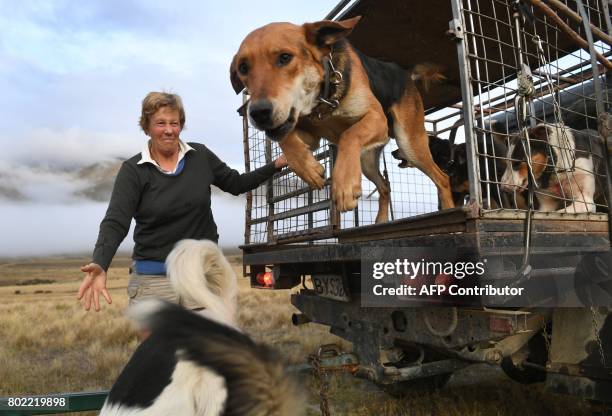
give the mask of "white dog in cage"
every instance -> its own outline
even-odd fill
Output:
[[[595,212],[597,205],[606,203],[600,200],[604,197],[604,186],[598,178],[605,177],[605,165],[603,143],[597,132],[592,130],[573,131],[562,124],[546,124],[542,123],[533,128],[528,129],[529,141],[522,140],[519,135],[514,137],[508,149],[508,157],[506,169],[502,178],[502,189],[507,192],[521,192],[527,189],[529,169],[529,162],[536,182],[536,196],[539,210],[573,213]],[[529,161],[527,156],[530,151],[531,156]]]

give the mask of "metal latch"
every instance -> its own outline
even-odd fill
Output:
[[[460,19],[454,19],[450,21],[449,22],[449,30],[445,33],[449,36],[455,39],[456,40],[460,40],[464,39],[464,37],[463,32],[464,34],[462,23]]]

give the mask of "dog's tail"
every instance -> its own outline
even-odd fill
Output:
[[[298,385],[286,371],[279,353],[262,344],[256,343],[246,335],[228,326],[221,324],[176,305],[158,300],[148,300],[131,307],[129,313],[131,317],[152,330],[152,336],[146,341],[150,343],[171,341],[179,352],[178,359],[192,362],[199,366],[211,369],[224,379],[228,398],[225,404],[225,414],[240,415],[266,415],[289,416],[301,414],[303,397]]]
[[[231,266],[217,245],[213,241],[187,239],[178,242],[167,258],[166,263],[168,276],[175,291],[184,304],[204,307],[210,316],[222,322],[234,325],[236,318],[237,278]]]
[[[425,91],[427,92],[432,82],[442,82],[447,78],[442,74],[443,70],[441,66],[436,64],[430,63],[422,63],[415,65],[411,73],[411,79],[416,82],[421,82],[422,85]]]

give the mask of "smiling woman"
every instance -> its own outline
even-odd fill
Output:
[[[175,169],[179,161],[185,153],[185,148],[181,147],[179,136],[185,124],[185,114],[182,102],[179,95],[153,92],[147,95],[143,102],[142,114],[140,120],[140,125],[143,131],[151,138],[148,144],[150,158],[143,158],[139,163],[149,162],[157,166],[167,173],[175,173]]]
[[[96,311],[100,310],[99,298],[100,294],[111,304],[111,299],[106,287],[106,272],[119,245],[128,233],[131,220],[135,219],[133,263],[128,288],[130,304],[149,298],[160,298],[181,304],[166,278],[165,261],[167,256],[177,242],[183,239],[207,239],[217,242],[219,237],[211,209],[211,184],[235,195],[254,189],[287,164],[284,156],[252,172],[241,174],[230,168],[205,146],[199,143],[181,141],[180,135],[185,124],[185,113],[180,97],[175,94],[152,92],[143,99],[140,126],[150,139],[141,152],[123,163],[117,176],[108,209],[101,224],[91,263],[81,268],[86,274],[76,297],[83,300],[85,310],[89,310],[93,301]],[[186,307],[198,308],[202,305],[190,304]]]

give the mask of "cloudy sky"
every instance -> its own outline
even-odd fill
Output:
[[[193,0],[164,1],[140,0],[27,0],[3,0],[0,11],[0,90],[4,94],[0,104],[0,133],[0,176],[19,178],[15,185],[28,193],[26,201],[0,199],[0,257],[86,252],[92,249],[106,204],[66,197],[76,185],[57,169],[68,170],[119,157],[126,158],[139,152],[146,138],[137,125],[142,98],[152,89],[180,93],[186,106],[187,122],[182,138],[204,142],[230,165],[239,168],[243,166],[240,120],[234,111],[240,104],[229,83],[229,64],[243,37],[255,28],[272,21],[304,22],[322,19],[336,4],[336,0],[283,1],[275,0],[251,1],[233,0],[212,2]],[[243,201],[221,198],[213,202],[223,245],[237,245],[243,240],[242,223],[234,218],[243,215]]]

